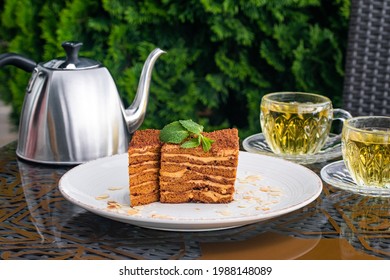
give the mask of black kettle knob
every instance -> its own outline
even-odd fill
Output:
[[[43,64],[43,66],[49,69],[55,70],[59,69],[60,70],[81,70],[92,69],[96,68],[103,67],[101,63],[97,61],[87,58],[79,56],[79,51],[83,43],[79,42],[71,41],[66,41],[61,44],[64,49],[66,53],[66,58],[57,58]]]
[[[78,42],[69,41],[67,42],[62,43],[62,47],[63,47],[66,53],[66,60],[65,64],[67,65],[72,64],[76,65],[79,61],[78,54],[80,49],[83,44],[84,43]]]

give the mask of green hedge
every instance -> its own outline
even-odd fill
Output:
[[[340,107],[350,0],[202,0],[198,1],[154,0],[131,1],[121,0],[71,0],[67,1],[37,0],[3,0],[1,4],[0,53],[13,52],[23,54],[39,62],[65,56],[60,43],[68,40],[84,42],[80,54],[100,61],[111,71],[126,106],[133,100],[144,60],[152,49],[159,47],[169,52],[157,61],[153,75],[148,110],[143,127],[161,128],[165,124],[174,120],[191,118],[205,126],[209,130],[225,127],[238,127],[242,138],[259,131],[259,103],[263,95],[268,92],[287,90],[316,92],[330,97],[336,105]],[[0,85],[1,99],[12,104],[14,120],[18,119],[30,74],[13,67],[3,67],[0,71]]]

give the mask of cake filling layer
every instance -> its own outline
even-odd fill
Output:
[[[159,155],[154,155],[156,156],[142,156],[136,157],[130,156],[129,159],[129,163],[130,165],[137,164],[141,164],[145,162],[152,161],[160,161],[160,159]]]
[[[213,186],[218,188],[223,189],[227,187],[226,184],[223,184],[214,182],[207,180],[189,180],[185,183],[197,186]],[[173,182],[166,181],[160,180],[160,187],[163,189],[170,185],[172,185]],[[180,184],[184,182],[176,182]]]
[[[235,166],[236,164],[235,162],[237,158],[237,156],[216,157],[212,156],[208,157],[201,157],[185,154],[167,154],[167,153],[162,155],[161,160],[162,162],[166,161],[178,163],[184,162],[185,163],[190,162],[188,163],[203,164],[210,164],[226,166]]]
[[[228,174],[235,176],[236,172],[236,168],[235,167],[227,166],[218,166],[210,164],[206,165],[202,164],[182,163],[178,164],[179,163],[172,163],[164,162],[162,169],[166,172],[175,172],[180,170],[184,168],[188,170],[191,170],[202,173],[211,173],[216,175],[225,176]]]
[[[150,182],[146,182],[136,185],[132,185],[131,190],[132,190],[131,194],[134,195],[146,194],[151,193],[158,191],[159,191],[159,186],[158,182],[154,181],[148,181]]]
[[[232,194],[234,191],[234,186],[233,184],[229,185],[210,183],[209,181],[195,180],[191,180],[193,181],[185,182],[174,183],[166,182],[161,182],[160,180],[160,190],[163,191],[174,191],[178,192],[187,191],[192,189],[196,189],[201,190],[199,189],[210,190],[222,194]]]
[[[184,149],[179,146],[172,144],[168,144],[163,146],[161,150],[163,154],[178,155],[191,155],[200,158],[204,158],[215,157],[222,158],[232,156],[234,156],[238,154],[238,149],[232,148],[226,148],[219,150],[213,150],[213,149],[208,152],[204,152],[201,148],[189,149]]]
[[[139,172],[144,172],[151,169],[160,169],[159,162],[157,162],[152,161],[145,164],[140,165],[138,164],[134,165],[130,165],[128,169],[130,174],[141,173]]]
[[[208,175],[209,174],[214,174],[212,173],[205,173],[199,172],[192,170],[183,169],[175,172],[170,172],[160,171],[160,180],[175,181],[185,181],[189,180],[198,179],[210,180],[215,182],[226,183],[230,183],[235,181],[235,174],[228,174],[231,176]]]
[[[210,191],[210,190],[206,191],[202,190],[192,190],[190,191],[180,192],[176,192],[160,191],[160,202],[179,203],[192,202],[215,203],[221,203],[219,202],[226,203],[232,201],[232,197],[229,193],[225,195]]]
[[[131,174],[129,175],[130,179],[130,187],[146,182],[150,181],[154,181],[158,182],[158,170],[151,170],[148,172],[144,172],[135,174]]]

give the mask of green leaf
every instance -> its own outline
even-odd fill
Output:
[[[168,143],[181,144],[190,134],[180,123],[178,120],[167,125],[161,130],[160,135],[160,141]]]
[[[211,147],[211,143],[207,141],[202,141],[202,147],[205,152],[208,152],[209,151]]]
[[[203,126],[196,123],[190,119],[188,120],[179,120],[180,124],[190,132],[194,134],[199,135],[202,131],[203,133]]]
[[[183,148],[194,148],[199,146],[200,145],[199,138],[200,137],[195,137],[197,138],[193,138],[185,142],[180,146]]]
[[[205,152],[208,152],[211,148],[211,146],[214,141],[214,140],[208,138],[203,136],[202,139],[202,147]]]
[[[191,120],[180,120],[171,123],[167,125],[161,130],[160,135],[160,141],[168,143],[181,144],[181,147],[186,148],[194,148],[202,145],[202,147],[205,152],[209,151],[214,140],[208,138],[201,134],[203,131],[203,126],[196,123]],[[195,136],[183,143],[191,134],[191,133]]]

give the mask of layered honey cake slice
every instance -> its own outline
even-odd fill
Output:
[[[202,134],[214,141],[209,151],[204,151],[201,146],[193,148],[184,148],[179,145],[164,143],[161,149],[160,184],[160,201],[164,203],[180,203],[191,202],[214,203],[227,203],[233,200],[235,189],[234,185],[235,183],[238,163],[239,147],[239,139],[237,129],[225,129]]]
[[[129,165],[128,169],[129,175],[130,205],[134,206],[147,204],[159,201],[159,180],[160,158],[160,152],[162,144],[159,140],[160,130],[147,129],[145,130],[137,130],[133,135],[129,145],[128,152]]]

